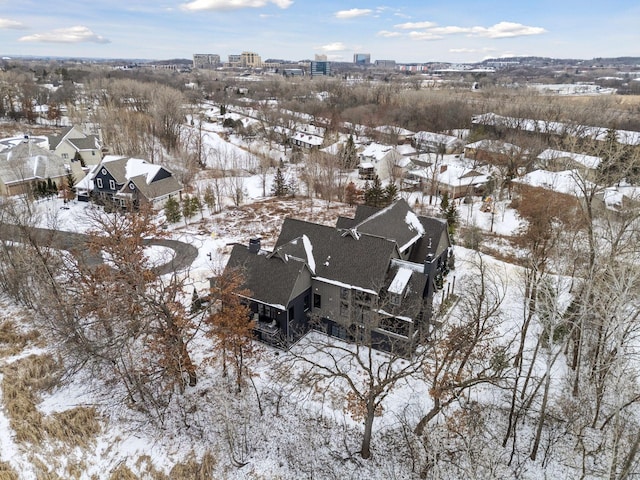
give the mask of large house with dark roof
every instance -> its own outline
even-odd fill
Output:
[[[359,206],[353,218],[340,217],[335,227],[327,226],[290,218],[285,219],[273,251],[261,250],[260,239],[252,239],[248,245],[235,244],[226,269],[240,269],[245,279],[244,287],[252,293],[246,300],[255,322],[255,334],[264,341],[286,348],[313,327],[350,342],[360,339],[365,332],[374,348],[410,355],[417,345],[428,337],[431,327],[433,295],[441,279],[448,272],[453,260],[450,240],[445,220],[417,216],[403,199],[383,209]]]
[[[142,159],[108,155],[80,182],[76,186],[79,201],[88,201],[91,197],[102,202],[112,203],[124,207],[132,206],[136,208],[146,204],[154,208],[162,208],[170,197],[180,197],[183,187],[168,169],[159,165],[152,164]]]

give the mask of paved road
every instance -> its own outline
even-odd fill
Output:
[[[78,258],[90,265],[96,265],[103,262],[103,258],[89,251],[87,247],[88,235],[41,228],[29,228],[27,232],[38,245],[68,251]],[[154,267],[154,272],[161,275],[189,267],[198,255],[198,250],[194,246],[178,241],[167,239],[144,239],[144,244],[150,246],[160,246],[172,249],[174,253],[173,258],[167,263]],[[19,241],[25,232],[15,225],[0,223],[0,240]]]

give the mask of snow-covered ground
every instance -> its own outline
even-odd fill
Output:
[[[363,425],[346,412],[345,390],[337,383],[313,389],[295,379],[296,371],[281,371],[289,354],[258,344],[258,354],[249,361],[255,387],[248,385],[241,394],[235,394],[214,360],[215,354],[209,340],[199,333],[190,344],[198,368],[199,384],[178,397],[167,414],[163,429],[149,423],[143,415],[115,400],[124,394],[116,385],[106,390],[98,372],[82,372],[51,390],[40,393],[37,408],[45,417],[80,406],[97,406],[103,427],[89,448],[66,449],[65,459],[47,466],[61,478],[73,477],[67,466],[71,460],[83,466],[74,478],[113,478],[108,475],[124,464],[140,478],[152,478],[149,465],[172,478],[172,467],[193,457],[199,462],[209,453],[213,458],[213,478],[237,479],[288,478],[327,478],[405,479],[418,477],[410,460],[413,454],[404,436],[432,405],[428,383],[415,378],[402,380],[383,403],[382,415],[375,419],[371,461],[357,458]],[[264,178],[253,173],[259,164],[258,147],[232,136],[226,142],[224,129],[217,123],[202,123],[206,165],[211,169],[231,169],[242,173],[243,205],[235,206],[227,194],[221,212],[196,213],[191,219],[167,226],[167,237],[197,246],[198,255],[188,271],[190,287],[206,292],[209,278],[224,267],[231,245],[259,235],[267,248],[272,246],[285,216],[290,215],[332,225],[338,215],[352,215],[354,209],[345,205],[304,198],[273,200],[263,198],[263,181],[268,197],[275,172],[271,171]],[[497,337],[515,338],[523,315],[522,268],[485,256],[484,260],[506,287]],[[521,220],[507,201],[496,202],[492,212],[482,211],[480,199],[457,205],[461,223],[501,237],[512,235],[521,227]],[[50,199],[36,202],[41,226],[83,233],[91,227],[87,204]],[[24,479],[44,478],[33,462],[35,446],[17,442],[4,408],[0,412],[0,461],[6,462]],[[462,294],[475,271],[476,252],[456,246],[456,268],[447,278],[445,288],[455,285],[455,292]],[[476,389],[468,400],[503,407],[506,400],[503,392],[490,388]],[[438,214],[437,202],[415,193],[401,193],[420,214]],[[28,313],[1,297],[4,318],[28,318]],[[164,263],[171,250],[150,246],[146,253],[153,263]],[[518,478],[542,478],[545,468],[531,463]],[[493,451],[505,479],[516,471],[507,469],[501,448]],[[195,180],[201,192],[212,180],[203,175]],[[60,446],[45,445],[37,447],[51,457]],[[276,160],[285,153],[276,146],[265,154]],[[567,472],[555,466],[548,471],[564,479]],[[7,365],[18,356],[0,358],[0,365]],[[489,239],[500,250],[500,238]],[[286,166],[288,173],[295,175],[295,166]],[[30,345],[20,355],[33,351]],[[312,339],[304,338],[298,348]],[[20,323],[29,330],[28,320]],[[45,351],[56,351],[52,344]]]

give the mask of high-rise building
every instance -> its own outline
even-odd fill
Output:
[[[233,67],[240,66],[241,62],[241,55],[237,54],[232,54],[228,55],[228,64]]]
[[[200,69],[215,68],[220,65],[220,56],[216,54],[193,54],[193,69]]]
[[[329,76],[331,73],[330,62],[326,61],[312,61],[310,69],[311,76]]]
[[[251,52],[245,52],[247,51],[243,52],[242,51],[240,63],[242,67],[249,68],[258,68],[262,67],[262,62],[261,57],[257,53]]]
[[[354,59],[353,63],[359,65],[369,65],[370,63],[370,54],[366,53],[355,53],[353,59],[354,57]]]

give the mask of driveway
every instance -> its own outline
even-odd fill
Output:
[[[39,246],[68,251],[78,258],[90,265],[96,265],[104,262],[102,256],[90,252],[87,246],[89,237],[83,234],[40,228],[30,227],[25,230],[21,227],[2,223],[0,227],[0,240],[13,241],[20,241],[25,232]],[[198,254],[197,248],[187,243],[168,239],[144,239],[143,244],[149,246],[159,246],[172,249],[174,254],[171,260],[165,264],[154,267],[154,272],[161,275],[188,268],[196,258]]]

